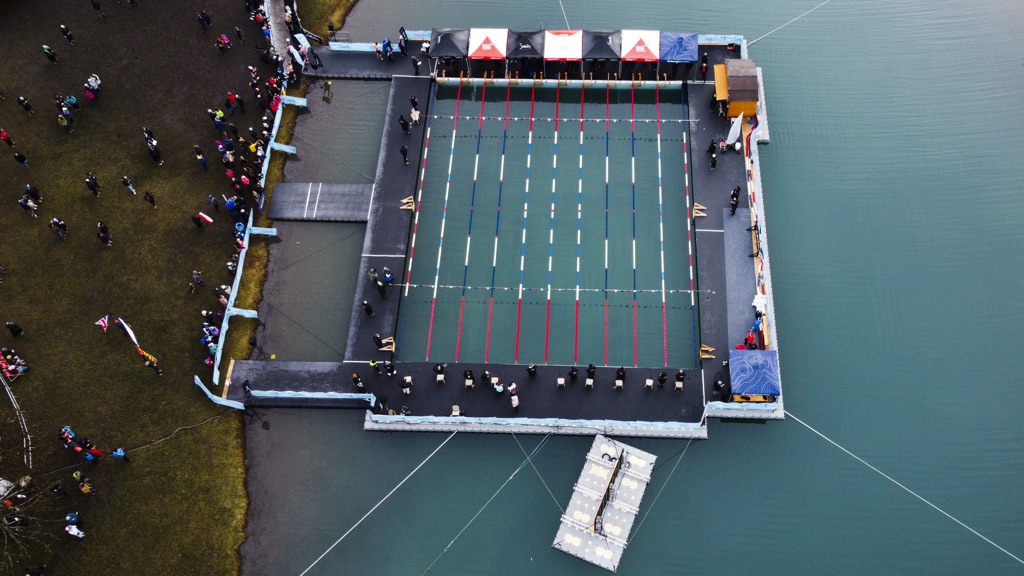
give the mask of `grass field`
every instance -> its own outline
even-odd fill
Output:
[[[31,474],[40,490],[60,480],[69,491],[62,501],[45,494],[33,528],[52,536],[50,551],[37,546],[15,562],[49,563],[48,574],[237,574],[246,510],[240,415],[212,405],[192,383],[193,374],[210,381],[200,340],[200,310],[218,307],[210,285],[231,283],[225,264],[232,253],[229,218],[214,213],[214,224],[199,232],[189,219],[198,210],[208,211],[206,196],[232,193],[212,141],[218,136],[204,110],[221,105],[228,90],[243,94],[249,110],[234,119],[243,135],[260,121],[247,82],[246,65],[260,65],[254,44],[261,36],[237,0],[164,3],[142,0],[137,11],[126,2],[103,1],[103,19],[85,2],[41,0],[4,4],[0,27],[8,51],[0,63],[0,126],[9,132],[17,147],[0,147],[0,231],[5,239],[0,261],[8,270],[0,287],[4,317],[23,326],[27,334],[15,340],[4,330],[0,344],[14,348],[33,368],[12,385],[33,437],[33,469],[22,464],[21,435],[4,400],[0,478]],[[107,451],[119,445],[131,450],[132,463],[105,460],[93,467],[62,448],[55,435],[65,423]],[[93,322],[106,314],[123,317],[133,328],[143,349],[160,359],[162,378],[146,367],[127,337],[114,326],[106,334]],[[57,125],[53,94],[74,94],[82,103],[73,134]],[[250,252],[251,279],[238,305],[256,307],[263,264],[258,241]],[[42,196],[38,219],[33,219],[16,204],[26,184],[37,186]],[[63,513],[78,510],[87,536],[80,541],[63,534]],[[234,26],[242,28],[247,40],[222,55],[212,43],[216,33],[234,37]],[[143,125],[154,131],[166,164],[155,166],[144,146]],[[99,492],[88,499],[71,484],[71,472],[80,466]],[[82,83],[93,72],[103,80],[103,91],[95,104],[82,97]],[[69,238],[61,242],[46,226],[52,216],[68,222]],[[113,233],[114,246],[105,248],[96,238],[96,221],[104,221]],[[86,171],[95,172],[104,189],[97,199],[84,187]],[[193,18],[199,7],[209,10],[214,25],[205,33]],[[191,270],[202,270],[209,285],[188,293]],[[203,172],[190,152],[195,143],[205,150],[211,170]],[[119,181],[122,174],[134,179],[139,196],[131,196]],[[53,65],[42,55],[42,43],[55,49],[59,62]],[[25,170],[12,159],[14,150],[26,154],[31,168]],[[69,45],[59,33],[61,23],[72,31],[77,44]],[[249,355],[246,345],[226,344],[236,357]],[[36,114],[30,117],[16,103],[23,94]],[[155,209],[141,199],[145,190],[156,195]]]

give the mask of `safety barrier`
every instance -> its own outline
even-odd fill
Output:
[[[254,213],[250,210],[242,241],[243,247],[240,253],[234,278],[220,329],[220,341],[225,342],[230,329],[229,322],[232,317],[257,318],[259,314],[254,310],[241,309],[234,306],[238,290],[238,286],[243,275],[245,261],[252,234],[276,235],[276,228],[253,228]],[[258,210],[262,213],[266,196],[266,180],[272,152],[276,148],[268,145],[267,155],[263,165],[259,181],[261,188],[264,190],[258,202]],[[216,403],[238,409],[245,409],[240,403],[218,397],[212,394],[199,377],[195,376],[194,381],[201,388],[208,397]],[[215,387],[221,384],[220,379],[220,366],[222,359],[223,345],[215,352],[211,385]],[[275,114],[269,142],[275,143],[281,123],[284,106],[278,107]],[[286,80],[283,84],[283,94],[287,91],[288,85]],[[280,54],[284,53],[274,44],[275,52]],[[272,34],[270,43],[274,43]]]

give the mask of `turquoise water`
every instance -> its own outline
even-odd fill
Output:
[[[698,354],[694,340],[667,336],[693,333],[697,310],[692,306],[690,268],[684,264],[689,256],[683,163],[685,131],[681,89],[632,88],[626,85],[616,88],[475,88],[440,86],[426,128],[430,137],[417,220],[409,288],[400,317],[398,354],[401,361],[581,364],[695,367]]]
[[[1024,92],[1024,4],[1006,1],[834,1],[752,46],[751,55],[764,70],[772,143],[761,151],[786,409],[1019,557],[1023,557],[1024,401],[1019,393],[1024,360],[1018,351],[1024,236],[1019,135],[1024,127],[1020,97]],[[634,442],[662,459],[641,511],[648,514],[621,562],[618,574],[1024,574],[1022,565],[790,419],[761,425],[711,422],[708,441],[692,445],[681,460],[672,459],[686,444],[667,441]],[[554,437],[536,457],[536,468],[523,468],[458,539],[459,533],[525,458],[512,436],[457,436],[320,562],[311,574],[421,574],[434,562],[432,574],[606,574],[597,568],[550,549],[560,513],[540,477],[564,507],[590,440]],[[252,461],[252,540],[246,574],[296,574],[305,569],[446,438],[441,435],[364,434],[356,412],[272,411],[270,430],[251,429],[249,443],[262,457]],[[632,5],[569,0],[564,7],[573,27],[643,27],[744,35],[752,40],[818,4],[791,0],[770,3],[741,0],[696,6],[665,2]],[[558,2],[493,3],[489,2],[406,3],[361,1],[347,23],[356,40],[429,26],[564,26]],[[518,437],[528,453],[541,438]]]

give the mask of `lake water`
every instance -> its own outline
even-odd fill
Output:
[[[1019,351],[1024,250],[1024,180],[1018,136],[1024,131],[1024,48],[1024,2],[984,0],[968,4],[948,0],[834,1],[751,46],[750,55],[764,71],[772,143],[761,150],[786,409],[1017,556],[1024,557],[1024,398],[1024,356]],[[709,441],[693,444],[679,461],[685,443],[660,440],[632,441],[661,458],[618,574],[948,574],[1003,575],[1024,572],[1021,564],[790,419],[762,424],[710,422]],[[472,520],[541,439],[537,436],[478,436],[459,434],[326,556],[309,574],[424,574],[488,574],[599,575],[607,572],[550,548],[561,515],[591,439],[556,437]],[[368,433],[361,430],[362,413],[342,411],[276,410],[264,414],[271,427],[250,426],[251,537],[245,548],[245,574],[300,574],[438,446],[447,436]],[[567,0],[564,9],[572,28],[639,28],[742,34],[752,41],[819,2],[737,0],[697,6],[664,0],[642,3]],[[558,2],[405,2],[361,0],[346,25],[357,41],[437,26],[564,27]],[[354,115],[381,103],[352,101]]]

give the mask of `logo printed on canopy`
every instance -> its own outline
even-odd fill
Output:
[[[622,59],[627,60],[655,61],[659,58],[652,52],[642,38],[625,54],[623,54]]]
[[[470,57],[476,59],[500,59],[504,58],[504,54],[500,50],[496,49],[494,42],[489,37],[485,37],[478,48],[470,54]]]

